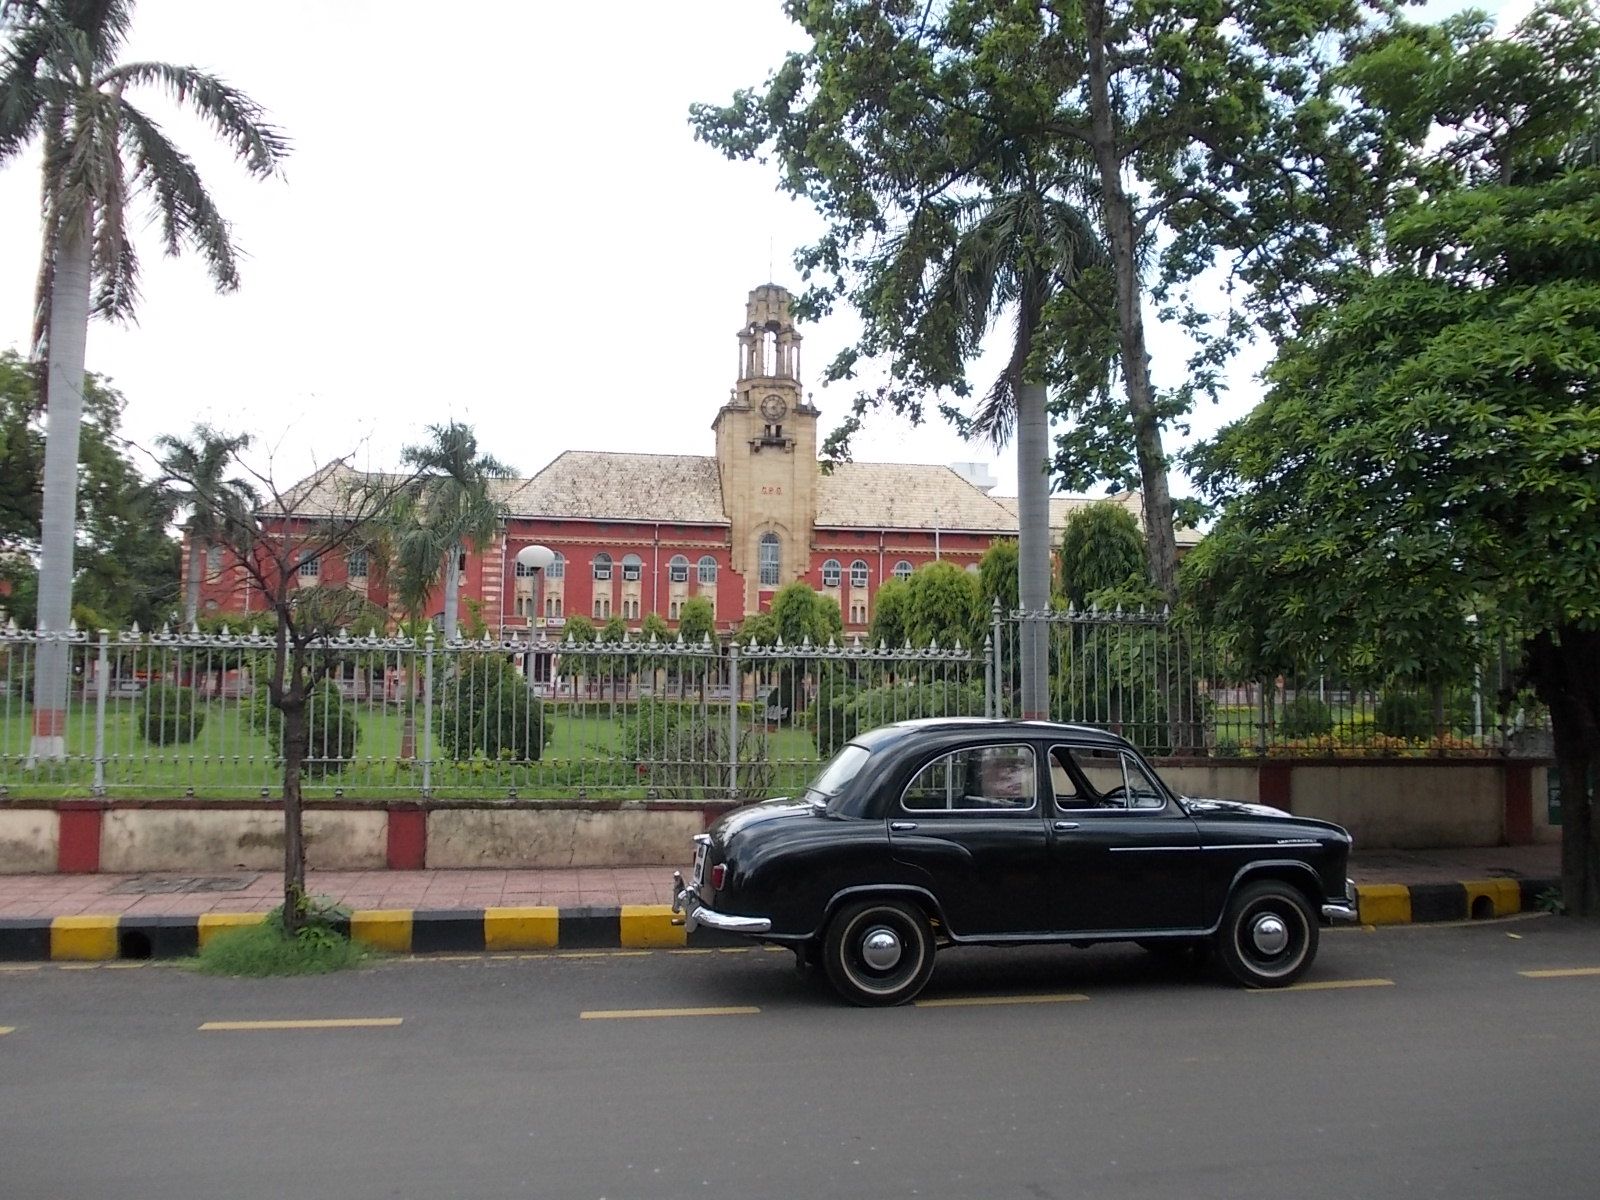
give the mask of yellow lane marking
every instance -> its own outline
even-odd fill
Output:
[[[761,1013],[759,1007],[749,1006],[731,1007],[683,1008],[612,1010],[596,1010],[580,1012],[580,1019],[615,1019],[739,1015],[751,1015]]]
[[[6,1026],[0,1026],[0,1037],[14,1032],[16,1027]]]
[[[15,973],[31,972],[42,970],[43,963],[33,963],[31,964],[6,964],[0,965],[0,972]]]
[[[598,950],[594,951],[573,951],[557,953],[554,957],[566,959],[609,957],[640,957],[649,956],[652,952],[648,950],[629,950],[621,951]]]
[[[914,1007],[929,1007],[988,1006],[1054,1003],[1086,1001],[1088,997],[1082,994],[1046,994],[1032,995],[943,998],[913,1001]]]
[[[1584,968],[1529,970],[1518,972],[1522,976],[1530,978],[1556,978],[1577,977],[1600,976],[1600,967]]]
[[[65,963],[57,964],[57,969],[64,971],[73,971],[96,970],[100,969],[103,964],[96,962],[90,963]]]
[[[1310,991],[1384,987],[1396,986],[1393,980],[1381,978],[1337,980],[1297,983],[1284,988],[1271,988],[1247,989],[1248,994],[1263,995],[1279,992]]]
[[[118,961],[99,964],[102,969],[115,970],[129,970],[142,969],[149,965],[148,961]]]
[[[198,1027],[200,1031],[241,1031],[387,1027],[401,1026],[403,1018],[357,1018],[335,1019],[229,1021],[207,1022]]]
[[[668,951],[668,953],[678,955],[693,955],[702,956],[714,954],[716,950],[709,948],[698,948],[694,949],[673,949]]]

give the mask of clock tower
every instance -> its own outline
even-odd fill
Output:
[[[800,334],[795,331],[788,290],[769,282],[749,292],[745,323],[738,333],[738,375],[734,389],[713,423],[724,508],[732,526],[731,565],[744,579],[746,613],[763,608],[763,595],[805,574],[809,566],[816,498],[817,410],[806,403],[800,387]]]

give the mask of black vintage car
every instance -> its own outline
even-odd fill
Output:
[[[787,946],[808,964],[819,964],[844,998],[861,1005],[893,1005],[916,997],[931,975],[936,947],[959,944],[1136,942],[1154,952],[1203,953],[1212,948],[1234,978],[1250,987],[1286,987],[1309,967],[1317,951],[1319,923],[1356,919],[1354,889],[1345,876],[1351,837],[1339,826],[1252,804],[1178,797],[1167,788],[1126,740],[1100,730],[1042,722],[946,719],[901,722],[862,734],[839,751],[801,796],[758,803],[727,814],[698,838],[692,880],[675,875],[675,902],[690,932],[703,926]]]

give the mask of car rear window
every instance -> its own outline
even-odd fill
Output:
[[[863,747],[853,744],[847,744],[827,763],[807,788],[806,798],[829,801],[840,794],[859,773],[870,757],[870,752]]]

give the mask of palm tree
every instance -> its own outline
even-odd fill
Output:
[[[0,165],[18,155],[37,138],[43,145],[43,237],[34,333],[36,358],[48,364],[45,389],[48,424],[43,494],[38,628],[64,632],[70,619],[78,449],[87,327],[90,315],[127,320],[137,306],[138,260],[126,226],[130,202],[140,194],[150,200],[169,255],[188,247],[200,252],[219,291],[238,287],[237,259],[231,233],[190,160],[149,116],[131,104],[126,93],[141,87],[160,89],[205,120],[254,176],[277,174],[288,142],[246,95],[194,67],[152,62],[116,63],[131,24],[133,0],[0,0],[0,23],[9,43],[0,67]],[[61,758],[67,687],[66,645],[44,643],[38,661],[33,753]]]
[[[403,459],[417,474],[399,493],[391,513],[395,587],[403,608],[416,614],[442,580],[444,597],[442,634],[446,641],[456,638],[459,588],[458,560],[467,547],[480,552],[495,535],[507,507],[491,495],[491,481],[511,477],[513,470],[489,455],[479,455],[475,436],[469,426],[454,422],[428,428],[432,442],[403,450]]]
[[[1021,609],[1042,612],[1050,606],[1049,478],[1051,457],[1048,439],[1046,363],[1051,349],[1043,345],[1052,303],[1062,293],[1077,288],[1088,273],[1105,261],[1105,251],[1092,215],[1028,173],[1016,189],[939,204],[937,219],[949,223],[952,243],[949,253],[936,264],[923,305],[928,328],[941,331],[951,359],[967,360],[976,355],[987,332],[1003,313],[1014,312],[1015,328],[1009,360],[981,402],[969,429],[1001,446],[1015,433],[1018,465],[1019,595]],[[1024,717],[1047,716],[1048,632],[1040,621],[1023,621],[1021,629],[1021,706]]]
[[[163,484],[179,483],[178,502],[187,507],[188,566],[184,622],[191,627],[197,621],[205,552],[213,545],[229,544],[226,531],[246,518],[261,498],[248,479],[223,477],[236,455],[250,444],[249,434],[228,436],[204,424],[196,424],[189,441],[166,433],[155,438],[162,453]]]

